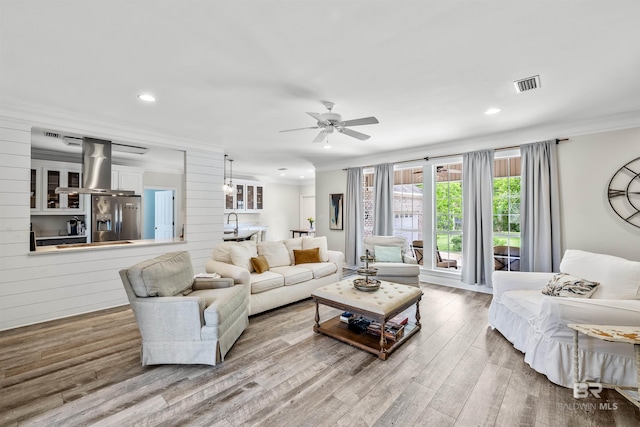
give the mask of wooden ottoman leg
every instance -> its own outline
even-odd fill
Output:
[[[315,302],[315,319],[314,332],[318,332],[319,330],[319,322],[320,318],[319,313],[319,304],[317,300]]]
[[[381,326],[380,337],[380,349],[379,358],[383,360],[386,360],[387,356],[387,351],[385,348],[386,342],[385,331],[385,327],[386,323],[382,322]]]

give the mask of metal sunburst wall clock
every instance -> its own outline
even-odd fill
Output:
[[[626,222],[636,227],[640,228],[640,156],[624,165],[614,174],[609,183],[608,190],[608,200],[615,213]]]

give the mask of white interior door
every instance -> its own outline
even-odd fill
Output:
[[[315,209],[315,196],[301,196],[300,219],[300,228],[305,229],[309,228],[308,218],[312,216],[316,220]],[[315,221],[314,223],[314,229],[315,227]]]
[[[174,237],[174,216],[173,191],[155,191],[155,239],[166,239]]]

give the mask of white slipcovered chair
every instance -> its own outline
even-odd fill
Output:
[[[249,290],[247,285],[234,285],[233,279],[226,278],[212,279],[195,279],[189,252],[181,251],[166,254],[137,264],[127,269],[120,270],[120,275],[142,336],[142,365],[167,364],[204,364],[213,365],[221,361],[248,325],[248,308]]]
[[[408,285],[419,286],[419,279],[420,269],[411,247],[406,238],[399,236],[372,236],[364,238],[364,251],[368,250],[370,255],[374,256],[375,262],[368,265],[377,268],[377,278],[381,280]]]

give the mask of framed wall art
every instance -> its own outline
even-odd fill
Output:
[[[341,192],[340,194],[330,194],[330,199],[329,228],[332,230],[343,230],[343,200],[344,196]]]

